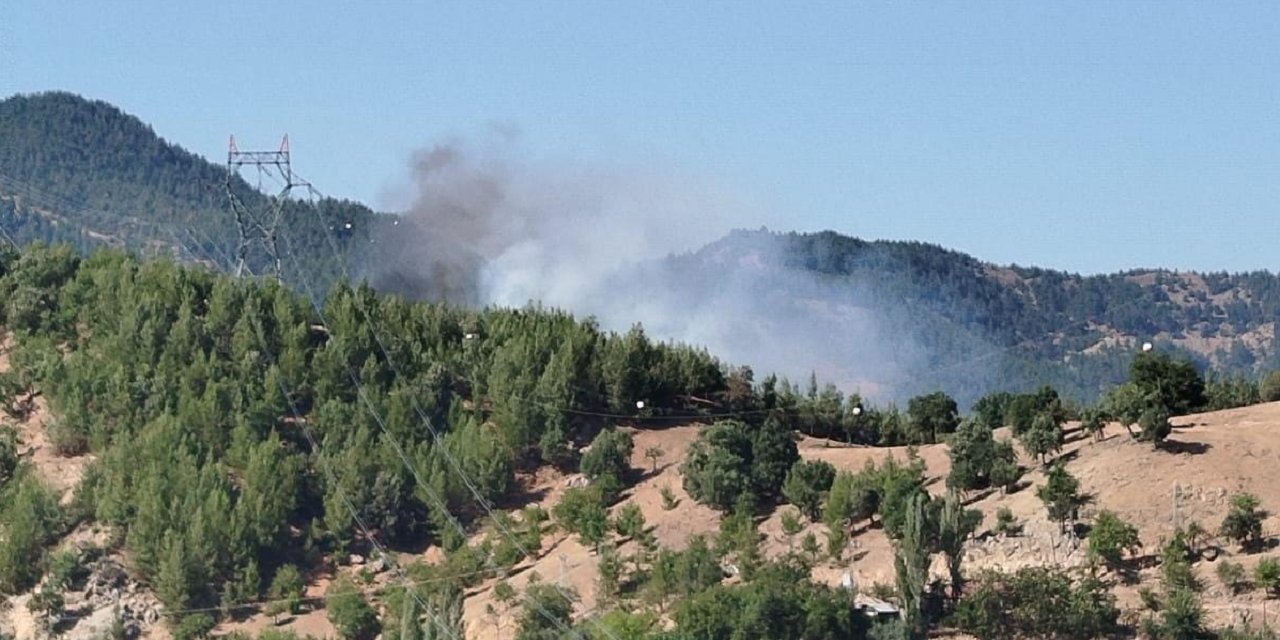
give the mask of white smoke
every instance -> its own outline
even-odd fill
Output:
[[[688,253],[762,215],[750,200],[704,176],[639,166],[581,166],[570,162],[528,159],[508,137],[497,144],[442,143],[415,155],[404,210],[410,225],[398,225],[398,234],[414,228],[420,236],[398,238],[402,251],[379,267],[383,274],[414,271],[423,297],[448,297],[476,304],[519,306],[534,302],[597,318],[604,328],[622,331],[639,322],[652,337],[704,346],[728,363],[751,365],[759,377],[772,371],[798,381],[814,370],[820,378],[871,397],[892,398],[908,372],[922,363],[924,354],[904,327],[887,327],[866,287],[845,280],[828,281],[807,270],[787,267],[782,240],[769,234],[737,234],[746,246],[725,241],[694,254]]]

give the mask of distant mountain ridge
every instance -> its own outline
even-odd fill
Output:
[[[1280,277],[1265,271],[1237,274],[1137,270],[1115,274],[1084,276],[1046,269],[989,264],[963,253],[920,242],[867,241],[830,232],[806,234],[739,230],[697,251],[671,259],[673,270],[704,273],[707,280],[728,279],[732,271],[782,269],[820,275],[827,283],[858,288],[861,298],[855,305],[876,312],[888,326],[911,328],[928,357],[926,365],[911,373],[919,379],[913,388],[964,389],[974,372],[970,362],[981,358],[991,387],[1024,389],[1040,382],[1051,383],[1080,398],[1093,398],[1104,386],[1124,380],[1129,357],[1146,341],[1179,352],[1224,374],[1250,376],[1277,367],[1276,318],[1280,316]],[[957,375],[930,375],[933,370],[960,369]]]
[[[0,227],[19,241],[67,242],[83,249],[106,245],[148,253],[169,253],[187,260],[202,260],[224,264],[235,255],[238,235],[226,202],[226,169],[161,138],[146,123],[105,102],[90,100],[63,91],[15,96],[0,101]],[[324,200],[316,203],[290,202],[284,212],[300,259],[324,281],[334,278],[332,253],[327,261],[312,261],[311,254],[325,246],[319,223],[330,226],[354,224],[341,240],[344,255],[366,243],[374,214],[358,203]],[[249,207],[262,208],[269,198],[238,178],[233,187]],[[268,265],[262,256],[251,256],[255,270]]]
[[[736,231],[698,250],[645,267],[679,275],[695,295],[711,292],[727,278],[749,278],[773,304],[811,315],[819,331],[835,336],[868,318],[885,327],[910,327],[911,344],[886,345],[885,354],[898,347],[917,349],[919,362],[893,374],[908,389],[944,388],[965,400],[995,388],[1022,389],[1046,381],[1081,399],[1094,397],[1103,386],[1120,381],[1135,346],[1149,340],[1231,374],[1250,375],[1278,366],[1275,319],[1280,315],[1280,277],[1264,271],[1236,275],[1144,270],[1086,277],[1047,269],[995,265],[933,244],[860,240],[831,232],[809,234]],[[225,203],[223,168],[162,139],[141,120],[105,103],[62,92],[10,97],[0,102],[0,228],[18,241],[68,242],[84,249],[105,244],[225,266],[236,247],[236,230]],[[380,216],[358,202],[292,202],[286,210],[294,261],[289,280],[304,278],[319,288],[346,272],[364,273],[371,260],[395,252],[398,234],[388,232],[391,216]],[[380,286],[413,294],[415,273],[385,277]],[[823,290],[798,291],[781,273],[813,275]],[[235,185],[245,199],[260,206],[268,198],[240,180]],[[323,227],[342,230],[337,236],[342,263],[335,261]],[[835,379],[847,363],[833,362],[821,372]],[[768,330],[767,318],[742,318],[741,323],[759,322]],[[869,382],[851,374],[854,385]]]

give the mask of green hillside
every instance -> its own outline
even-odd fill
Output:
[[[127,248],[148,255],[165,253],[191,260],[209,260],[224,263],[234,259],[238,237],[225,192],[225,169],[166,141],[140,120],[102,101],[90,101],[67,92],[14,96],[0,102],[0,227],[20,243],[37,240],[68,243],[83,249],[99,246]],[[296,264],[326,286],[340,270],[320,226],[345,228],[351,222],[351,231],[337,237],[344,260],[357,260],[357,249],[366,246],[375,215],[361,204],[328,200],[309,202],[288,202],[284,212]],[[267,197],[238,178],[233,187],[249,207],[260,211],[268,206]],[[263,255],[251,255],[251,270],[260,271],[268,265]]]
[[[1280,365],[1273,322],[1280,311],[1280,279],[1271,273],[1201,274],[1151,270],[1087,277],[1045,269],[996,266],[958,252],[915,242],[870,242],[829,232],[810,234],[741,231],[696,251],[642,267],[664,276],[662,290],[636,290],[637,274],[621,274],[601,289],[668,301],[677,310],[688,300],[706,299],[726,282],[751,282],[744,294],[771,301],[772,308],[806,316],[807,332],[837,338],[857,329],[849,308],[895,330],[880,338],[887,352],[910,349],[919,356],[880,382],[901,398],[941,388],[967,405],[991,389],[1027,390],[1048,382],[1069,397],[1092,401],[1104,388],[1121,380],[1134,350],[1146,340],[1193,358],[1202,367],[1251,378]],[[147,255],[166,254],[227,268],[235,253],[237,233],[224,193],[225,169],[162,139],[142,121],[110,105],[65,93],[47,93],[0,100],[0,229],[19,242],[65,242],[82,250],[107,245]],[[287,246],[286,281],[319,298],[342,273],[364,274],[375,256],[382,264],[422,265],[424,231],[391,226],[392,219],[351,201],[290,201],[285,209]],[[379,268],[375,288],[429,298],[425,267]],[[763,312],[733,320],[767,337],[795,330]],[[827,379],[857,368],[837,349],[821,367]],[[234,188],[251,207],[265,208],[269,198],[238,179]],[[269,265],[261,253],[251,256],[252,268],[260,272]],[[796,288],[793,274],[804,274],[808,287]],[[459,295],[452,302],[477,303],[473,296]]]

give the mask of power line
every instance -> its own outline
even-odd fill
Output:
[[[277,279],[282,278],[282,262],[280,254],[278,233],[283,219],[283,210],[294,187],[309,187],[307,183],[292,172],[289,139],[285,134],[277,151],[240,151],[233,135],[229,139],[226,168],[225,191],[234,215],[239,235],[234,275],[238,277],[247,272],[251,252],[255,246],[264,251],[273,267]],[[251,209],[237,194],[236,181],[240,169],[245,166],[256,167],[260,176],[264,173],[274,176],[271,172],[272,167],[279,172],[282,186],[279,192],[269,199],[269,206],[264,210]]]
[[[356,389],[357,395],[384,434],[387,442],[391,445],[397,456],[413,477],[416,484],[448,519],[464,539],[468,536],[466,530],[450,511],[447,505],[422,477],[416,467],[409,459],[368,396],[367,391],[359,379],[358,373],[348,364],[343,364],[349,378]],[[434,447],[451,465],[493,523],[525,557],[535,557],[505,525],[475,486],[471,479],[453,457],[437,431],[428,421],[426,425],[433,438]],[[538,601],[524,594],[525,602],[531,605],[545,618],[565,633],[576,634]],[[305,296],[310,302],[320,321],[328,328],[328,323],[305,274],[300,271],[299,278],[305,290]],[[420,417],[426,419],[414,397],[410,396],[411,403]],[[282,235],[287,254],[292,254],[288,233]],[[397,376],[402,375],[391,362],[388,354],[382,346],[384,355]],[[557,585],[557,588],[568,600],[571,596]],[[366,323],[370,322],[366,313]]]
[[[495,513],[493,507],[477,488],[474,482],[443,443],[439,432],[421,407],[415,395],[410,395],[409,399],[412,408],[432,436],[436,448],[454,470],[477,502],[490,518],[497,529],[527,558],[534,555],[504,523]],[[385,360],[396,376],[407,379],[393,360],[370,315],[361,305],[356,304],[365,318],[365,323],[382,353]],[[574,632],[553,615],[540,602],[526,595],[526,602],[534,605],[544,617],[566,633],[581,637],[578,633]],[[321,230],[344,276],[350,277],[330,231],[321,223]],[[300,271],[300,278],[309,291],[307,296],[321,321],[328,326],[321,308],[312,294],[304,272]],[[396,443],[395,448],[403,463],[408,465],[419,487],[432,496],[431,490],[405,458]],[[619,640],[615,634],[597,621],[593,621],[602,632],[613,640]],[[572,601],[572,596],[558,583],[555,587],[565,599]],[[286,233],[284,239],[287,249],[291,240]],[[351,377],[360,390],[357,376]],[[318,194],[314,187],[309,187],[311,192]],[[387,438],[394,443],[394,438]]]
[[[377,540],[372,531],[362,519],[354,504],[343,488],[312,432],[306,420],[298,411],[283,371],[279,369],[278,385],[289,411],[300,428],[316,455],[327,479],[349,511],[353,521],[389,568],[398,574],[402,582],[408,582],[408,576],[395,560]],[[451,627],[438,617],[414,589],[406,590],[428,616],[432,618],[442,632],[457,640],[461,640]],[[273,364],[279,360],[271,350],[260,324],[255,324],[253,332],[264,354]]]
[[[401,461],[410,472],[418,486],[431,499],[465,539],[466,531],[449,510],[446,504],[422,478],[416,468],[408,459],[399,443],[390,432],[360,382],[358,374],[347,364],[345,368],[357,391],[358,396],[384,433]],[[293,174],[289,164],[287,137],[280,152],[262,156],[256,151],[243,158],[237,157],[233,139],[228,159],[228,191],[232,196],[232,207],[236,207],[236,201],[230,188],[232,168],[245,164],[261,163],[279,167],[288,177],[286,191],[293,186],[305,186],[315,192],[308,182]],[[533,556],[505,526],[475,488],[473,482],[454,461],[433,427],[428,424],[438,449],[454,466],[465,484],[480,501],[482,506],[495,523],[526,557]],[[282,264],[281,255],[275,243],[281,236],[285,243],[285,255],[292,252],[288,235],[277,236],[279,220],[277,209],[272,222],[273,226],[267,227],[251,221],[258,231],[268,235],[272,246],[268,249],[276,261],[276,272],[279,278],[282,274]],[[299,268],[299,280],[306,290],[306,296],[323,323],[328,325],[317,302],[304,269]],[[540,603],[526,595],[526,600],[546,618],[567,633],[573,632]],[[237,268],[237,276],[247,267],[242,253]],[[252,215],[246,210],[239,210],[237,214],[239,222]],[[241,225],[242,247],[247,227]],[[410,398],[421,415],[414,398]]]

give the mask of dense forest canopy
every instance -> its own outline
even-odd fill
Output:
[[[937,246],[912,242],[869,242],[831,232],[811,234],[739,231],[700,250],[643,267],[688,283],[683,295],[708,296],[727,278],[755,280],[754,296],[777,301],[777,308],[813,314],[813,332],[837,337],[853,329],[843,308],[869,315],[898,333],[883,340],[897,340],[920,356],[886,382],[898,400],[942,388],[966,408],[992,388],[1024,392],[1049,383],[1065,396],[1090,402],[1125,377],[1125,368],[1137,345],[1149,340],[1226,374],[1253,377],[1278,365],[1274,320],[1280,310],[1280,279],[1268,272],[1196,274],[1153,270],[1085,277],[1044,269],[996,266]],[[63,92],[11,97],[0,102],[0,228],[20,243],[38,240],[69,243],[82,251],[107,244],[147,255],[164,254],[229,268],[238,238],[224,193],[225,169],[161,139],[144,123],[110,105]],[[415,239],[430,231],[405,232],[411,220],[376,214],[360,204],[326,199],[286,202],[286,281],[317,297],[343,276],[376,273],[375,288],[411,295],[448,296],[451,301],[474,305],[483,301],[424,287],[431,275],[417,272]],[[250,206],[266,206],[271,198],[238,178],[233,187]],[[822,287],[797,294],[786,274],[800,273]],[[838,379],[847,362],[831,362],[823,377]],[[269,266],[259,253],[251,258],[254,272]],[[769,318],[740,318],[769,330]]]

